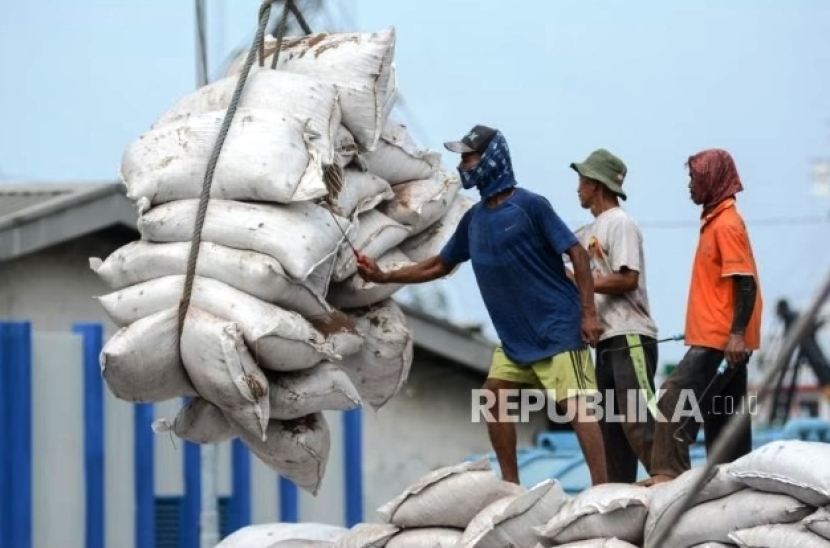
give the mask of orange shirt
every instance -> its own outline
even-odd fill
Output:
[[[755,306],[744,336],[745,344],[748,350],[757,350],[760,345],[760,324],[762,313],[762,298],[759,278],[748,234],[743,220],[736,208],[734,199],[729,199],[720,204],[702,220],[699,242],[694,261],[686,314],[685,343],[690,346],[701,346],[723,350],[728,340],[734,315],[735,300],[735,287],[732,275],[751,275],[755,277],[757,288]]]

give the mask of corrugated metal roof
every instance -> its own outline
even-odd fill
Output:
[[[0,228],[4,228],[18,222],[32,220],[67,208],[71,206],[109,193],[124,192],[122,184],[113,182],[101,182],[99,183],[64,183],[58,184],[36,183],[16,184],[18,183],[0,184]]]

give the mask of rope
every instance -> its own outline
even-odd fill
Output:
[[[694,499],[706,484],[716,463],[723,462],[724,457],[731,451],[740,430],[751,424],[750,413],[741,413],[732,416],[707,456],[707,461],[703,471],[690,490],[680,498],[680,503],[671,508],[664,517],[654,539],[649,541],[648,547],[661,548],[666,538],[683,513],[690,508]],[[773,362],[760,383],[763,388],[758,403],[762,403],[780,372],[784,370],[797,346],[808,333],[813,319],[817,317],[823,305],[830,297],[830,272],[828,276],[811,305],[799,318],[786,337]]]
[[[241,72],[238,82],[226,113],[213,150],[208,163],[197,212],[196,222],[192,239],[183,289],[183,294],[179,305],[178,318],[178,333],[180,338],[187,312],[189,308],[202,236],[202,230],[210,197],[210,192],[217,162],[234,117],[236,113],[245,84],[258,50],[262,53],[265,28],[270,16],[273,0],[263,0],[259,13],[259,25],[253,43]],[[287,2],[281,17],[285,18],[289,9]],[[260,56],[260,66],[263,60]]]

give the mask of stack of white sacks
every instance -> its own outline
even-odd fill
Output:
[[[718,466],[680,519],[670,525],[671,532],[659,547],[654,544],[657,528],[666,526],[669,514],[700,476],[703,468],[695,468],[673,481],[650,488],[620,484],[608,484],[590,488],[571,498],[556,480],[547,480],[528,490],[501,481],[486,460],[445,467],[426,475],[378,510],[378,523],[363,523],[349,529],[317,524],[273,524],[243,528],[224,540],[217,548],[270,548],[302,546],[341,548],[539,548],[554,546],[566,548],[712,548],[724,547],[769,548],[828,548],[830,538],[830,444],[790,440],[771,443],[730,464]]]
[[[183,97],[125,151],[120,172],[130,198],[138,205],[140,238],[102,259],[90,258],[90,266],[113,291],[98,300],[120,330],[106,343],[101,358],[103,378],[115,396],[128,402],[159,402],[182,397],[194,398],[173,419],[156,421],[155,428],[198,443],[218,443],[238,436],[265,463],[313,495],[320,487],[329,453],[329,432],[322,410],[349,410],[366,404],[377,410],[399,391],[412,364],[413,340],[401,311],[390,298],[401,286],[369,284],[360,279],[349,242],[387,269],[411,264],[439,251],[473,201],[459,194],[457,177],[441,168],[441,155],[415,147],[404,126],[389,118],[396,94],[394,65],[395,31],[391,28],[375,33],[321,34],[284,40],[277,70],[270,69],[275,40],[267,40],[265,66],[253,65],[217,163],[204,224],[190,306],[180,341],[177,332],[178,309],[207,165],[240,75],[241,60],[220,80]]]

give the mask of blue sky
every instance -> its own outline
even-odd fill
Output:
[[[664,336],[682,331],[690,267],[696,241],[697,210],[688,199],[684,159],[701,148],[722,147],[733,153],[746,188],[738,204],[747,221],[760,270],[768,328],[775,300],[784,295],[802,307],[830,267],[827,239],[830,222],[806,222],[828,217],[830,201],[810,194],[810,161],[830,155],[830,5],[823,0],[637,1],[605,0],[506,3],[494,0],[331,0],[330,17],[313,21],[316,30],[335,23],[340,29],[368,31],[394,25],[398,34],[396,53],[399,86],[409,108],[397,114],[422,144],[435,148],[479,122],[500,127],[508,138],[520,184],[548,197],[561,217],[574,228],[591,220],[576,200],[576,177],[567,165],[601,146],[624,158],[629,167],[627,208],[642,224],[646,242],[648,284],[653,313]],[[38,2],[0,2],[0,182],[115,180],[123,150],[172,104],[195,87],[194,2],[187,0],[42,0]],[[231,50],[250,42],[256,22],[258,0],[208,0],[210,63],[214,75]],[[456,320],[488,321],[468,265],[445,285],[451,292]],[[680,358],[683,348],[677,344],[663,346],[660,361]],[[763,221],[780,218],[802,219],[790,225]],[[453,168],[456,159],[445,154],[445,166]]]

